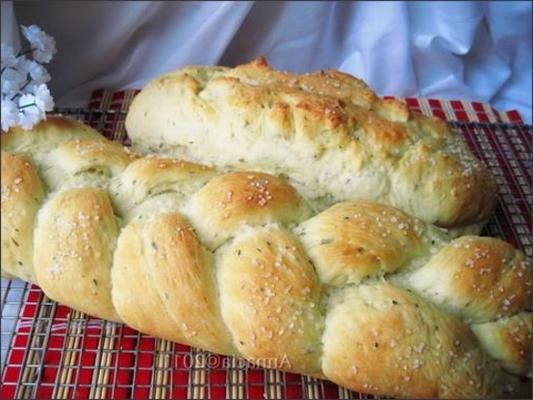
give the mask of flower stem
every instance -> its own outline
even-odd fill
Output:
[[[24,51],[23,50],[23,49],[20,50],[15,57],[18,58],[21,56],[28,54],[33,52],[33,50],[34,49],[30,48]]]
[[[33,103],[22,106],[18,106],[18,110],[20,111],[24,109],[29,107],[36,106],[36,103],[35,102]]]
[[[26,83],[19,89],[19,92],[14,95],[10,100],[12,101],[21,95],[21,93],[28,85],[31,81],[31,79],[27,79]]]

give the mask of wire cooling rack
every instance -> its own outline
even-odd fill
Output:
[[[239,359],[224,357],[144,335],[120,324],[99,320],[57,304],[46,297],[38,287],[16,280],[12,281],[2,280],[1,286],[2,382],[0,398],[116,399],[120,398],[259,399],[347,399],[372,397],[348,391],[329,382],[293,374],[266,370],[252,366]],[[490,169],[496,178],[499,188],[499,204],[495,213],[482,234],[504,238],[525,252],[528,257],[532,256],[531,184],[532,160],[532,127],[523,124],[464,122],[450,122],[453,129],[463,135],[471,149]],[[85,121],[110,138],[127,144],[124,128],[125,110],[65,109],[57,111]]]

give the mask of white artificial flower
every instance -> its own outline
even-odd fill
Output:
[[[16,65],[17,61],[12,47],[1,44],[1,69],[13,67]]]
[[[36,107],[32,106],[19,111],[19,123],[22,128],[28,130],[32,128],[36,123],[45,118],[45,113],[40,110]]]
[[[23,109],[27,108],[36,104],[35,101],[35,96],[32,94],[24,94],[20,96],[18,100],[18,104],[19,108]]]
[[[17,57],[17,62],[14,67],[14,68],[22,74],[27,77],[30,71],[30,65],[31,61],[29,59],[22,55],[22,56]]]
[[[1,127],[2,131],[6,131],[13,126],[18,125],[19,121],[19,113],[17,105],[15,102],[8,99],[2,99],[1,104]]]
[[[35,89],[34,94],[35,98],[35,102],[38,108],[43,112],[52,110],[54,106],[54,102],[52,97],[50,94],[48,87],[44,84],[41,84]]]
[[[38,107],[37,105],[35,96],[28,94],[23,94],[19,99],[18,103],[19,113],[19,122],[23,129],[30,129],[39,121],[45,117],[45,112]]]
[[[38,63],[34,61],[29,61],[27,65],[27,68],[30,75],[33,80],[34,80],[36,84],[40,84],[48,82],[50,80],[50,76],[45,68],[43,67]]]
[[[26,129],[30,129],[39,121],[46,118],[46,111],[51,111],[54,106],[53,99],[48,88],[45,83],[50,80],[50,75],[41,64],[50,61],[56,50],[54,39],[45,33],[37,26],[33,25],[29,27],[22,27],[22,31],[30,45],[30,49],[26,46],[16,55],[11,47],[2,45],[1,95],[2,101],[2,110],[1,122],[2,130],[6,130],[13,126],[19,125]]]
[[[1,90],[2,98],[7,98],[11,99],[12,97],[17,95],[21,88],[27,81],[27,74],[23,73],[16,69],[12,68],[8,68],[2,72],[1,77]]]
[[[20,94],[35,94],[36,91],[38,86],[40,85],[40,83],[30,80],[28,84],[25,86],[23,90],[21,90]]]
[[[32,50],[33,58],[37,61],[41,63],[49,63],[56,50],[56,44],[54,38],[50,36],[43,31],[36,25],[32,25],[28,27],[22,25],[22,32],[25,37],[29,42]]]

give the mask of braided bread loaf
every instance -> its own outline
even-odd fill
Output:
[[[311,74],[297,75],[272,70],[262,58],[251,63],[234,68],[206,66],[185,68],[162,76],[148,84],[135,98],[127,115],[126,127],[133,144],[144,150],[228,168],[247,168],[289,177],[293,185],[318,209],[322,210],[339,201],[353,200],[377,202],[394,206],[427,222],[450,228],[462,227],[461,232],[477,233],[495,207],[496,187],[491,174],[469,151],[463,142],[442,121],[410,113],[405,105],[397,100],[381,100],[360,80],[336,71],[323,71]]]
[[[530,310],[532,276],[522,253],[501,240],[469,235],[453,240],[444,231],[389,206],[351,202],[337,204],[317,214],[294,188],[278,177],[258,172],[226,172],[185,161],[152,156],[144,157],[106,139],[80,122],[51,116],[31,131],[13,129],[1,136],[2,196],[2,273],[37,283],[50,298],[92,315],[125,323],[148,334],[224,354],[239,356],[258,364],[327,379],[354,390],[382,395],[460,397],[516,395],[524,387],[519,376],[531,376],[532,316]]]

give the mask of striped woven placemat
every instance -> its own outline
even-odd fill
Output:
[[[17,281],[2,281],[2,377],[1,398],[116,399],[120,398],[261,399],[332,399],[371,398],[339,387],[329,382],[303,376],[257,368],[241,360],[217,355],[145,335],[123,325],[97,319],[57,304],[46,297],[38,287]],[[460,101],[446,101],[406,98],[406,102],[410,109],[452,121],[452,127],[463,136],[472,150],[491,169],[499,185],[499,206],[484,231],[485,234],[504,238],[532,256],[531,227],[531,174],[532,134],[531,127],[523,125],[517,112],[499,113],[485,104]],[[88,109],[60,111],[89,123],[110,138],[128,144],[124,128],[124,118],[135,91],[114,92],[101,90],[94,93]]]
[[[410,110],[420,112],[426,115],[435,116],[448,121],[490,122],[519,123],[523,122],[519,113],[515,110],[500,112],[496,110],[486,103],[455,100],[450,100],[423,98],[405,97],[407,98],[396,98],[403,101],[408,105]],[[91,109],[114,110],[127,111],[133,98],[138,92],[138,90],[127,90],[115,92],[101,89],[94,91],[88,106]],[[394,98],[389,95],[384,98]]]

